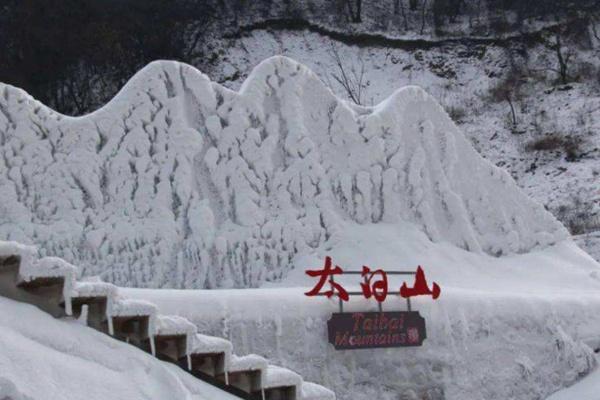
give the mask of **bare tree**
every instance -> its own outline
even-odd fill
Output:
[[[571,49],[567,48],[563,43],[562,37],[563,33],[560,28],[556,28],[550,37],[545,39],[546,47],[555,52],[557,63],[557,67],[551,67],[547,69],[558,74],[560,80],[562,84],[567,84],[570,78],[569,71],[569,64],[574,54]]]
[[[521,72],[514,67],[505,78],[499,81],[497,85],[491,89],[489,94],[492,101],[501,102],[505,101],[509,105],[512,124],[512,131],[517,133],[517,127],[518,123],[516,111],[514,103],[522,98],[521,86]]]
[[[362,0],[345,0],[351,20],[354,23],[358,23],[362,22],[362,16],[361,18],[362,10]]]
[[[366,86],[365,77],[365,65],[361,58],[359,57],[360,68],[358,70],[353,62],[348,70],[336,46],[332,43],[329,53],[337,68],[337,72],[332,72],[331,74],[332,78],[340,84],[350,99],[350,100],[359,105],[364,105],[364,99]]]
[[[423,0],[421,12],[421,25],[420,34],[422,35],[424,31],[425,27],[426,20],[427,2],[427,0]]]
[[[599,33],[596,26],[600,20],[600,13],[598,12],[592,12],[590,15],[590,24],[592,32],[594,36],[597,40],[600,40],[600,31]]]
[[[399,16],[401,14],[404,25],[404,29],[408,30],[408,21],[407,19],[405,7],[402,1],[403,0],[394,0],[393,7],[393,12],[395,16]]]

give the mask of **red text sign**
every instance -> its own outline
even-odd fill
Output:
[[[360,274],[364,281],[360,283],[362,294],[367,300],[372,297],[381,304],[386,299],[388,292],[388,285],[387,272],[381,269],[372,271],[368,266],[363,266],[362,272],[352,271],[346,272],[338,265],[333,266],[332,258],[327,255],[324,265],[321,269],[317,269],[305,270],[306,274],[319,279],[315,286],[310,291],[305,293],[306,296],[326,296],[329,298],[336,294],[343,301],[348,301],[350,294],[357,294],[355,293],[349,293],[339,282],[335,282],[334,277],[339,275],[348,274]],[[397,293],[402,297],[407,299],[411,297],[423,295],[428,295],[435,299],[439,297],[441,290],[438,284],[434,282],[430,290],[423,269],[418,265],[416,272],[398,271],[393,271],[389,274],[397,274],[414,275],[415,277],[412,287],[407,286],[406,282],[403,283]],[[329,290],[324,290],[326,284],[329,284]]]

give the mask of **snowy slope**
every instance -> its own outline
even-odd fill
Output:
[[[17,89],[0,84],[0,238],[38,244],[44,254],[59,256],[84,268],[84,274],[102,274],[105,279],[123,285],[159,287],[248,287],[284,277],[296,258],[312,254],[326,243],[336,242],[346,224],[387,223],[400,226],[409,221],[435,242],[446,242],[468,250],[500,256],[542,248],[567,238],[567,231],[548,212],[525,196],[508,174],[481,158],[434,99],[417,87],[402,88],[374,108],[355,107],[335,97],[310,70],[286,58],[273,57],[258,65],[237,93],[210,82],[208,78],[190,66],[166,61],[152,63],[137,74],[108,105],[88,116],[73,118],[56,114]]]
[[[104,400],[109,399],[138,400],[157,399],[232,400],[238,398],[196,379],[176,366],[161,361],[142,351],[73,321],[57,320],[32,306],[0,297],[0,389],[0,399],[21,400],[41,400],[50,399],[73,400]]]
[[[195,323],[202,331],[230,339],[240,351],[257,353],[293,369],[306,378],[327,385],[343,400],[391,399],[472,400],[537,400],[574,383],[596,366],[592,350],[600,344],[600,285],[598,264],[570,241],[529,253],[498,258],[466,251],[450,244],[432,242],[414,225],[373,224],[356,225],[346,224],[339,243],[318,250],[319,255],[329,254],[344,268],[358,270],[364,264],[389,270],[415,268],[417,264],[423,265],[429,282],[438,282],[443,292],[436,302],[427,297],[413,299],[413,306],[427,321],[427,338],[422,347],[413,348],[336,351],[327,341],[327,321],[338,308],[336,299],[310,298],[303,295],[316,281],[305,276],[302,270],[322,265],[323,259],[308,257],[298,263],[287,279],[271,288],[235,290],[177,290],[125,289],[126,296],[153,301],[163,313],[177,313]],[[355,296],[345,307],[346,311],[377,311],[376,303]],[[406,310],[405,301],[390,295],[383,306],[385,311]],[[358,286],[356,279],[339,279],[347,289]],[[397,290],[403,281],[390,276],[390,287]]]
[[[195,323],[201,331],[229,338],[239,350],[263,355],[333,389],[340,399],[436,399],[537,400],[574,383],[596,366],[592,350],[600,345],[600,270],[598,264],[570,240],[526,253],[498,257],[467,251],[451,244],[433,242],[414,224],[346,224],[341,225],[338,239],[318,248],[313,256],[298,257],[294,268],[281,283],[268,284],[269,288],[237,290],[175,290],[127,289],[123,292],[130,297],[151,300],[163,313],[177,313]],[[437,282],[442,288],[442,296],[434,302],[429,298],[414,298],[412,305],[426,320],[428,334],[423,347],[412,349],[375,349],[352,351],[336,351],[327,341],[327,321],[338,308],[337,301],[303,296],[317,282],[304,274],[304,270],[322,265],[325,255],[331,255],[335,263],[346,269],[359,270],[363,264],[388,270],[410,270],[421,264],[424,268],[429,282]],[[359,297],[344,306],[346,311],[376,311],[376,303]],[[385,311],[406,310],[405,301],[390,295],[383,306]],[[335,278],[347,288],[359,290],[357,278]],[[404,278],[389,277],[390,288],[398,290]]]
[[[569,400],[573,399],[582,400],[596,400],[599,398],[600,388],[600,369],[597,368],[596,370],[576,384],[570,387],[555,393],[546,400]]]
[[[484,158],[508,171],[527,195],[546,207],[567,225],[576,214],[585,214],[578,224],[587,221],[586,231],[598,230],[600,218],[600,192],[598,183],[600,174],[600,83],[598,79],[600,67],[600,44],[591,27],[589,37],[571,38],[567,47],[572,53],[571,69],[573,81],[566,85],[557,85],[554,70],[557,62],[555,51],[539,43],[528,42],[524,47],[519,39],[502,44],[479,44],[460,42],[424,48],[416,42],[409,48],[389,46],[376,40],[370,44],[355,42],[339,42],[333,37],[308,30],[288,29],[255,29],[235,39],[212,40],[198,52],[201,56],[193,60],[193,65],[206,65],[204,72],[227,87],[237,90],[255,65],[274,53],[288,56],[310,68],[340,97],[348,99],[348,94],[334,77],[342,75],[332,49],[338,52],[343,67],[356,86],[357,80],[352,79],[352,71],[359,72],[364,65],[362,104],[375,104],[389,96],[398,88],[407,85],[420,85],[447,110],[467,138]],[[576,144],[574,154],[579,156],[572,160],[560,142],[554,149],[534,151],[528,147],[532,143],[553,135]],[[506,84],[513,86],[517,129],[513,128],[510,108],[506,100],[493,95],[496,88]],[[515,81],[513,66],[523,74],[522,79]],[[208,51],[214,57],[211,63],[204,62]]]

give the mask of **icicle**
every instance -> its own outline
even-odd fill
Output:
[[[65,297],[65,312],[68,316],[72,316],[73,315],[72,310],[72,303],[71,298],[72,297],[69,296]]]
[[[191,357],[188,353],[186,356],[187,360],[187,362],[188,370],[192,371],[192,366]]]
[[[156,354],[154,338],[154,336],[150,336],[150,340],[151,350],[152,355],[155,356]]]
[[[108,318],[108,326],[109,334],[112,336],[114,336],[114,329],[112,316],[109,315]]]
[[[229,385],[228,371],[229,370],[225,369],[225,384],[228,385]]]
[[[265,400],[265,391],[263,387],[261,387],[261,396],[262,400]]]
[[[88,305],[83,305],[81,311],[81,313],[77,321],[82,325],[87,326],[88,324]]]

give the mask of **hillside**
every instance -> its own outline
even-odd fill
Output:
[[[600,230],[600,194],[597,188],[600,153],[600,73],[600,18],[598,1],[538,1],[420,0],[268,1],[172,1],[167,8],[161,0],[102,3],[95,0],[73,2],[52,0],[39,7],[27,2],[6,2],[0,15],[0,48],[7,61],[0,66],[0,81],[22,88],[50,107],[70,115],[82,115],[106,104],[138,70],[156,59],[178,60],[197,67],[214,81],[237,91],[256,65],[272,55],[286,55],[311,68],[337,96],[372,106],[382,101],[399,88],[409,85],[419,85],[440,103],[482,156],[508,172],[528,195],[551,211],[574,235],[580,235],[579,243],[594,255],[599,243],[594,232]],[[52,49],[61,49],[61,57],[56,57]]]
[[[480,157],[433,98],[414,86],[400,89],[376,107],[355,106],[336,98],[310,70],[288,59],[276,56],[258,65],[237,94],[218,85],[191,67],[173,62],[156,62],[139,72],[107,106],[87,116],[73,118],[54,113],[19,90],[3,84],[0,88],[0,122],[3,126],[0,177],[2,206],[0,238],[37,244],[43,254],[59,256],[82,267],[85,275],[100,274],[107,280],[125,286],[175,287],[249,287],[285,276],[298,256],[309,255],[335,241],[342,232],[341,223],[362,224],[372,223],[415,224],[434,242],[448,242],[470,251],[500,256],[540,249],[568,238],[567,230],[538,204],[528,199],[507,173]]]

